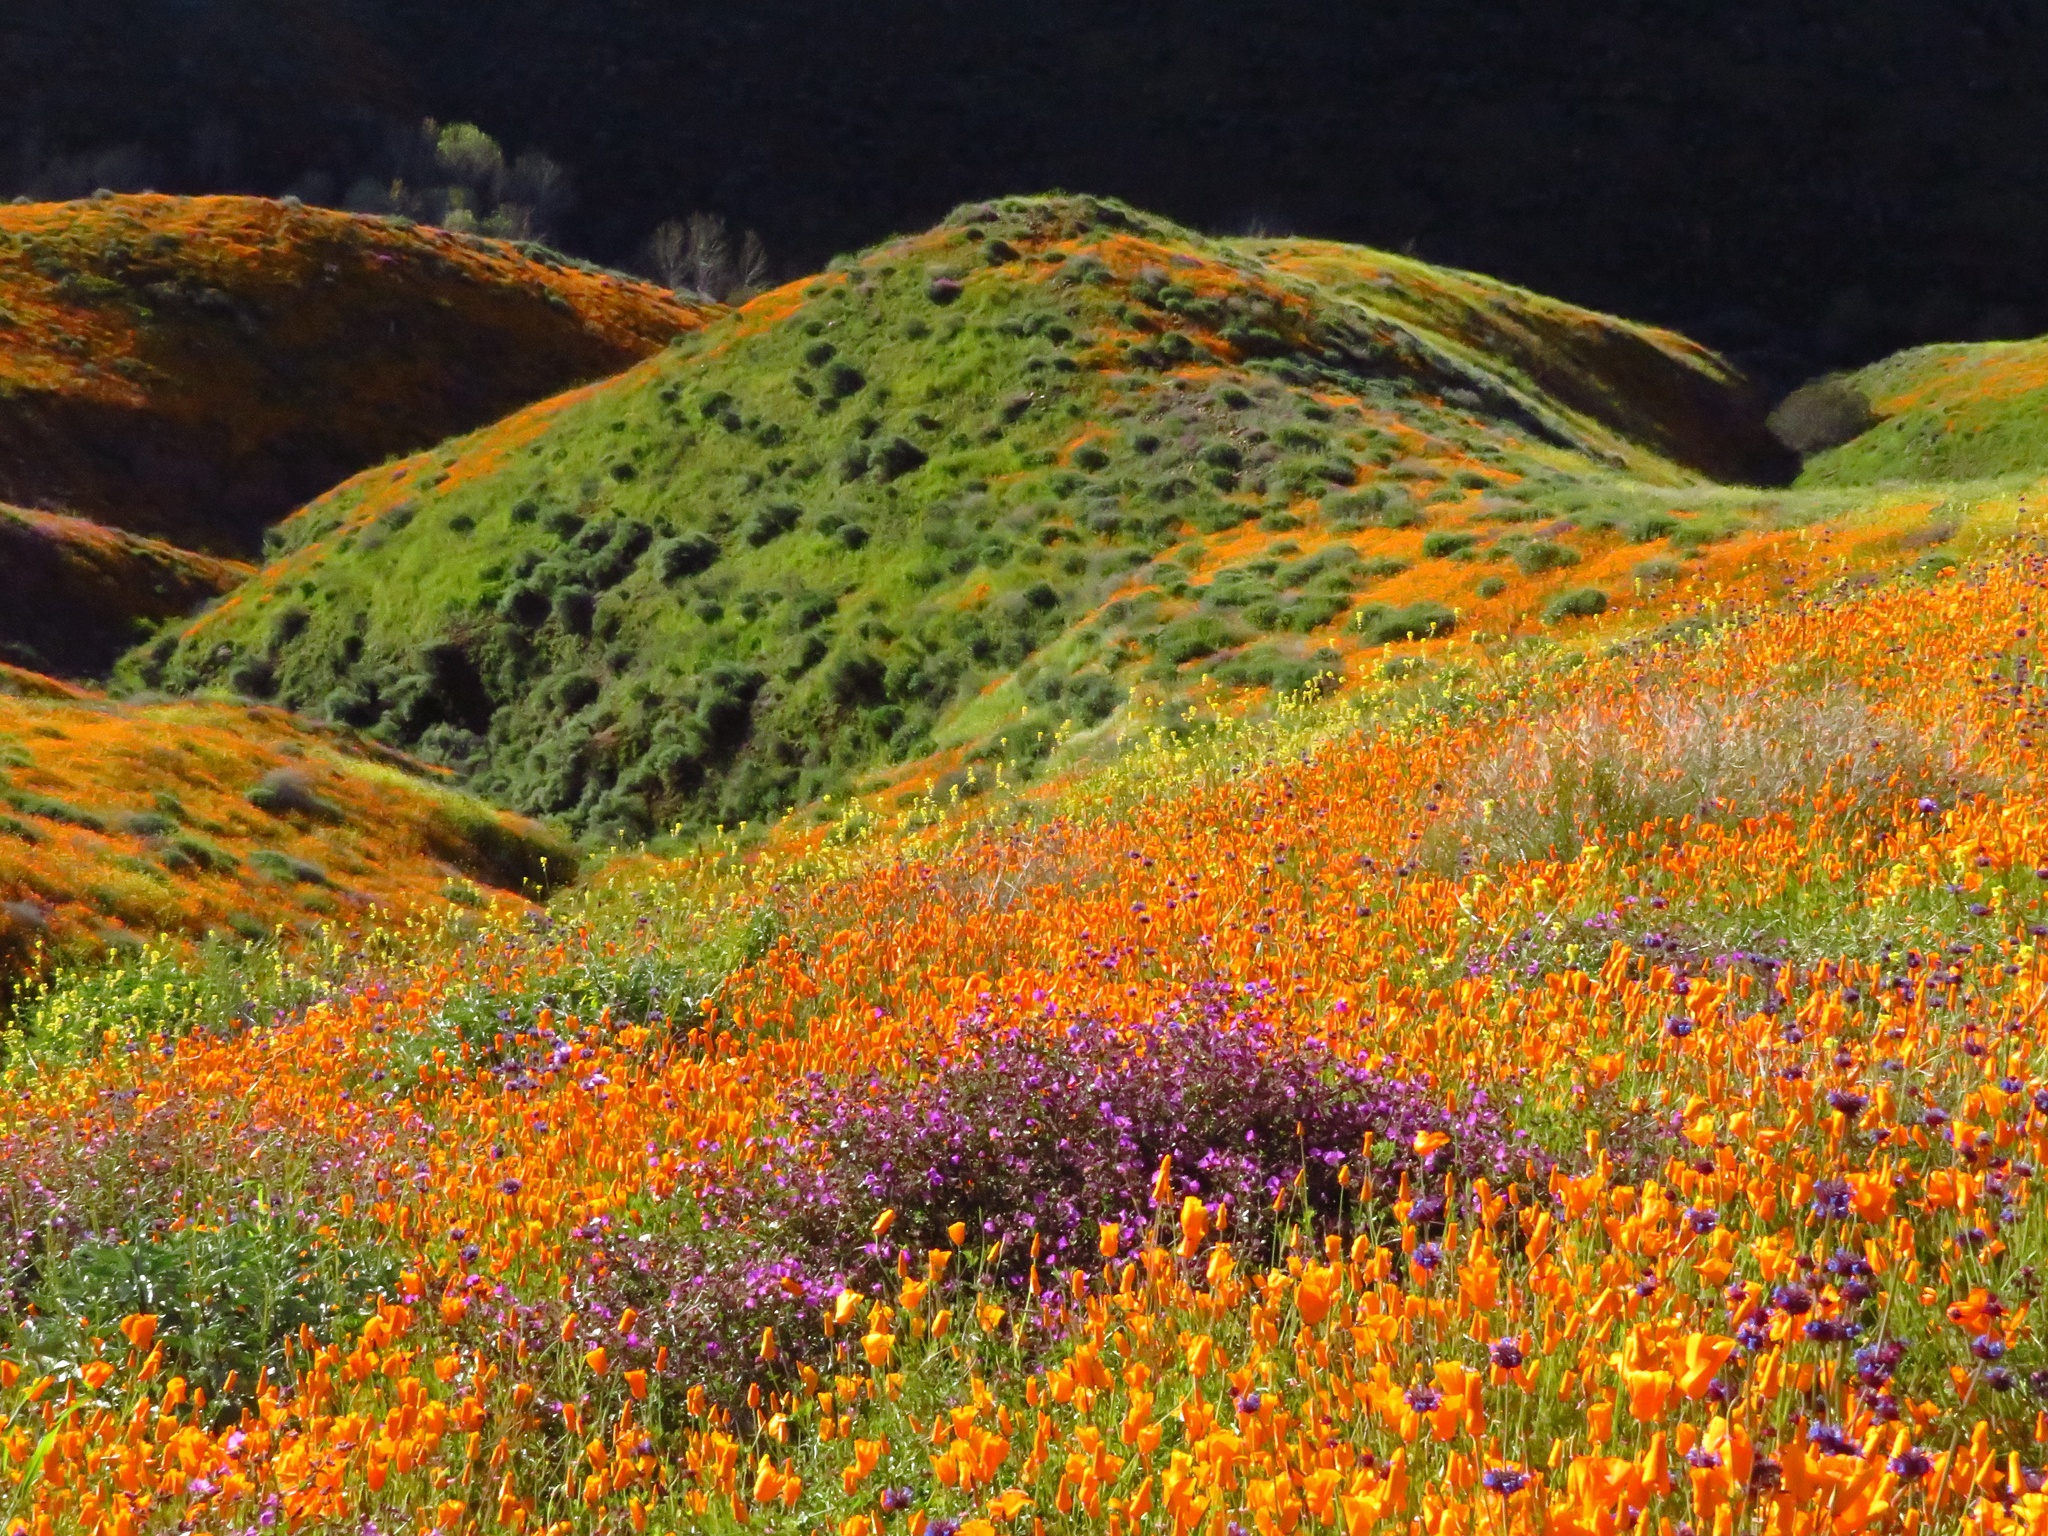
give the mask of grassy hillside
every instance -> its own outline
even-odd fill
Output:
[[[129,661],[129,682],[181,690],[227,687],[341,720],[469,772],[478,791],[595,834],[752,818],[856,783],[873,767],[947,748],[1027,770],[1063,727],[1090,728],[1134,694],[1159,701],[1194,684],[1289,688],[1414,637],[1564,623],[1669,585],[1708,544],[1753,521],[1756,499],[1715,491],[1703,473],[1776,462],[1740,379],[1683,340],[1472,278],[1322,244],[1205,239],[1109,201],[1041,197],[961,209],[933,231],[876,248],[761,298],[615,379],[543,402],[467,438],[355,478],[294,515],[258,580]]]
[[[704,321],[707,312],[658,288],[580,266],[538,249],[256,198],[139,196],[0,207],[0,499],[80,515],[218,553],[253,553],[266,525],[348,473],[475,426],[570,385],[614,372]]]
[[[128,946],[160,936],[256,938],[300,925],[361,922],[371,911],[438,903],[483,904],[477,885],[518,892],[574,876],[574,852],[531,823],[482,806],[417,764],[270,710],[215,704],[120,705],[33,673],[0,665],[0,986],[39,962]]]
[[[1755,484],[1787,480],[1797,466],[1769,436],[1756,430],[1754,397],[1730,365],[1699,344],[1669,331],[1628,324],[1488,278],[1337,242],[1288,240],[1238,242],[1281,271],[1310,279],[1325,290],[1412,323],[1461,347],[1478,365],[1513,376],[1526,389],[1606,424],[1633,442],[1721,481]]]
[[[1813,457],[1804,467],[1799,483],[1826,486],[1868,485],[1890,481],[1972,480],[2048,472],[2048,338],[2038,340],[1929,346],[1902,352],[1846,377],[1845,382],[1867,400],[1877,423],[1844,445]]]
[[[145,636],[157,621],[185,616],[248,577],[252,568],[241,562],[202,555],[86,520],[0,505],[0,659],[65,677],[101,676],[122,652]]]

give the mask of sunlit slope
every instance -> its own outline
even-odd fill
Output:
[[[0,659],[72,677],[100,675],[157,621],[184,616],[247,578],[252,568],[242,562],[202,555],[86,520],[0,505]]]
[[[1333,242],[1290,239],[1235,242],[1281,271],[1311,279],[1324,289],[1415,325],[1461,348],[1484,366],[1666,458],[1722,481],[1772,485],[1789,479],[1797,464],[1762,428],[1756,393],[1731,365],[1701,345],[1670,331],[1599,314],[1483,276],[1439,267],[1408,258]]]
[[[1451,631],[1479,609],[1496,626],[1589,612],[1626,596],[1653,544],[1721,537],[1730,521],[1696,505],[1713,488],[1663,450],[1716,466],[1755,457],[1761,437],[1740,379],[1710,354],[1628,324],[1525,296],[1502,297],[1487,331],[1479,280],[1393,263],[1381,287],[1368,254],[1209,240],[1111,202],[1055,196],[964,208],[930,232],[883,245],[758,299],[618,378],[536,405],[465,439],[357,477],[297,513],[257,581],[129,662],[131,683],[182,690],[226,687],[339,719],[470,772],[480,792],[595,833],[753,818],[856,782],[868,770],[953,742],[1024,763],[1067,722],[1092,726],[1137,690],[1164,696],[1205,677],[1234,686],[1293,686],[1365,649]],[[1538,380],[1545,328],[1579,337]],[[1573,577],[1588,559],[1610,573],[1604,592]]]
[[[137,196],[0,207],[0,499],[79,515],[221,553],[254,552],[265,525],[351,472],[475,426],[570,385],[615,372],[704,321],[706,312],[656,287],[585,268],[538,249],[258,198]]]
[[[1858,485],[1894,481],[1951,481],[2048,474],[2048,338],[2026,341],[1936,345],[1903,352],[1849,376],[1847,382],[1866,398],[1878,423],[1845,444],[1808,460],[1800,479],[1803,485]]]
[[[214,932],[254,937],[312,922],[349,924],[379,909],[482,900],[475,883],[527,893],[574,874],[574,852],[535,825],[477,803],[416,764],[294,720],[280,710],[196,703],[125,707],[35,674],[0,665],[0,983],[43,957],[75,955],[164,935],[197,937]]]

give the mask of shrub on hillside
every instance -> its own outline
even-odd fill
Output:
[[[1460,774],[1454,796],[1464,807],[1430,843],[1439,862],[1459,851],[1484,859],[1572,858],[1591,836],[1614,837],[1684,818],[1731,823],[1809,804],[1824,789],[1855,814],[1979,785],[1969,774],[1966,740],[1956,733],[1880,716],[1853,690],[1837,688],[1789,707],[1783,696],[1651,694],[1626,708],[1594,703],[1529,724]]]
[[[1021,1288],[1035,1260],[1055,1272],[1093,1259],[1106,1224],[1125,1251],[1178,1218],[1184,1198],[1197,1199],[1238,1242],[1269,1240],[1282,1220],[1310,1210],[1326,1232],[1396,1234],[1394,1203],[1405,1187],[1414,1195],[1404,1219],[1426,1238],[1465,1216],[1473,1180],[1484,1176],[1498,1189],[1545,1174],[1549,1160],[1483,1091],[1448,1095],[1441,1084],[1394,1061],[1375,1067],[1341,1057],[1318,1039],[1274,1026],[1270,985],[1197,985],[1151,1018],[1127,1025],[1096,1018],[1009,1024],[978,1014],[963,1021],[949,1046],[903,1071],[837,1082],[815,1074],[786,1088],[780,1115],[738,1165],[708,1145],[684,1182],[698,1202],[702,1225],[669,1238],[617,1244],[624,1263],[603,1263],[615,1241],[601,1222],[578,1230],[595,1248],[587,1289],[571,1302],[641,1314],[637,1354],[668,1346],[670,1369],[693,1381],[708,1363],[746,1361],[766,1324],[793,1354],[820,1343],[819,1310],[842,1285],[893,1274],[896,1251],[952,1250],[948,1227],[963,1222],[997,1283]],[[880,1211],[897,1213],[884,1243],[871,1234]],[[1163,1164],[1168,1195],[1153,1199]]]
[[[1429,558],[1449,558],[1461,554],[1470,549],[1477,543],[1477,537],[1469,533],[1450,531],[1438,531],[1426,534],[1422,546],[1424,555]]]
[[[1537,541],[1521,545],[1515,552],[1514,558],[1519,569],[1526,575],[1535,575],[1579,564],[1581,556],[1568,546],[1544,541]]]
[[[280,817],[299,815],[322,821],[339,821],[345,819],[342,810],[316,792],[306,774],[296,770],[280,768],[265,773],[247,793],[246,798],[259,809]]]
[[[1386,644],[1440,637],[1452,633],[1457,623],[1455,612],[1442,604],[1424,601],[1401,607],[1370,604],[1358,610],[1350,623],[1373,644]]]
[[[1848,442],[1877,424],[1878,419],[1865,396],[1846,378],[1834,376],[1807,383],[1785,398],[1767,417],[1766,428],[1780,443],[1807,458]]]
[[[1554,597],[1543,609],[1543,620],[1548,623],[1559,623],[1572,618],[1595,616],[1606,611],[1610,602],[1605,592],[1598,588],[1586,587],[1571,590]]]

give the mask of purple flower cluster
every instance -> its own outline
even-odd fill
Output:
[[[704,1144],[683,1183],[694,1209],[674,1232],[583,1229],[583,1275],[568,1306],[594,1318],[637,1309],[641,1342],[623,1353],[638,1365],[666,1344],[670,1370],[691,1378],[777,1377],[789,1362],[848,1344],[824,1341],[821,1316],[841,1287],[888,1289],[904,1251],[922,1274],[925,1249],[952,1249],[948,1226],[965,1222],[977,1257],[1001,1244],[989,1278],[1020,1287],[1032,1264],[1033,1239],[1045,1274],[1098,1263],[1098,1222],[1115,1223],[1127,1254],[1189,1194],[1229,1208],[1229,1237],[1259,1239],[1271,1229],[1274,1203],[1304,1199],[1332,1231],[1355,1228],[1369,1209],[1385,1219],[1405,1173],[1411,1184],[1410,1223],[1435,1234],[1453,1217],[1439,1191],[1447,1174],[1467,1201],[1472,1180],[1484,1175],[1498,1188],[1547,1176],[1549,1160],[1478,1091],[1454,1112],[1435,1082],[1349,1061],[1323,1040],[1285,1037],[1263,1012],[1266,991],[1199,986],[1135,1027],[1089,1018],[1058,1023],[1049,1008],[1024,1024],[971,1015],[942,1053],[850,1080],[816,1075],[786,1087],[777,1117],[744,1153]],[[1162,1209],[1150,1199],[1159,1164],[1171,1157],[1173,1195]],[[756,1361],[763,1328],[774,1327],[784,1366]],[[1423,1131],[1450,1138],[1424,1157],[1413,1150]],[[896,1211],[894,1226],[878,1241],[872,1224],[883,1209]]]
[[[1214,984],[1193,989],[1156,1016],[1130,1028],[1091,1018],[1017,1025],[970,1017],[947,1052],[899,1076],[873,1074],[847,1083],[814,1076],[785,1093],[783,1122],[761,1157],[726,1184],[700,1183],[708,1209],[726,1221],[778,1228],[813,1252],[851,1260],[864,1244],[875,1258],[946,1245],[946,1227],[963,1220],[981,1246],[1003,1241],[1009,1273],[1021,1276],[1033,1237],[1047,1266],[1095,1261],[1098,1222],[1116,1223],[1128,1250],[1154,1222],[1151,1187],[1162,1160],[1171,1157],[1173,1195],[1228,1205],[1233,1235],[1261,1227],[1283,1189],[1296,1188],[1331,1229],[1353,1225],[1363,1207],[1390,1203],[1405,1172],[1418,1199],[1410,1220],[1436,1230],[1449,1216],[1429,1188],[1451,1173],[1461,1191],[1482,1175],[1499,1188],[1548,1170],[1542,1151],[1507,1124],[1482,1090],[1453,1112],[1436,1083],[1348,1061],[1322,1040],[1283,1037],[1246,992]],[[899,1213],[886,1250],[868,1241],[868,1225],[883,1208]],[[1450,1138],[1425,1158],[1412,1149],[1425,1130]],[[1368,1167],[1360,1153],[1368,1134],[1376,1151]]]

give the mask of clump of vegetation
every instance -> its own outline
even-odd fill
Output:
[[[1580,587],[1561,593],[1546,603],[1543,612],[1545,623],[1559,623],[1569,619],[1593,617],[1606,611],[1610,601],[1604,590],[1594,587]]]
[[[1841,376],[1832,376],[1804,385],[1790,394],[1772,411],[1767,424],[1773,435],[1804,458],[1844,445],[1877,424],[1877,418],[1867,398],[1852,380]]]
[[[522,241],[545,241],[575,199],[567,170],[544,153],[529,149],[510,159],[492,136],[471,123],[442,124],[429,117],[412,134],[393,141],[394,171],[388,180],[363,177],[349,188],[343,205],[351,211],[394,214],[454,231]]]

